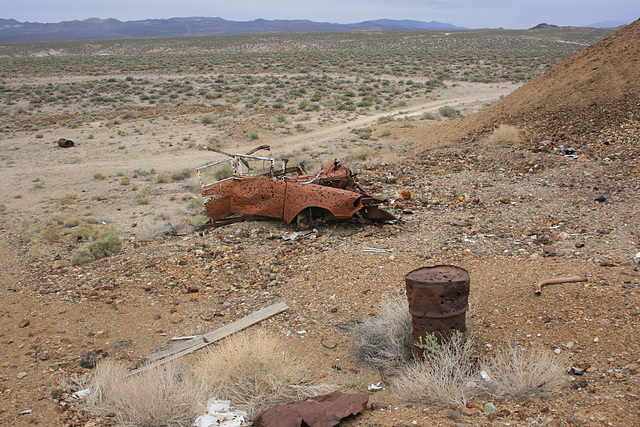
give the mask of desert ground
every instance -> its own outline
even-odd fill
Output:
[[[0,216],[0,298],[0,422],[4,425],[118,425],[115,415],[88,412],[71,394],[83,388],[92,370],[79,366],[84,355],[93,350],[132,369],[149,354],[171,343],[171,338],[204,334],[280,300],[290,308],[254,326],[280,338],[285,346],[310,361],[314,376],[346,392],[370,393],[368,410],[341,423],[346,426],[465,425],[636,425],[639,421],[640,350],[638,340],[640,274],[634,256],[640,251],[638,133],[637,116],[601,136],[608,143],[596,148],[576,138],[547,139],[523,119],[519,133],[477,133],[466,139],[442,137],[464,117],[461,129],[481,113],[488,114],[530,84],[525,82],[574,52],[552,50],[554,58],[522,80],[507,77],[488,82],[465,80],[463,67],[442,79],[425,72],[393,74],[389,68],[369,75],[366,63],[357,71],[334,69],[282,73],[277,57],[269,69],[222,74],[215,63],[201,73],[175,71],[172,61],[165,72],[126,69],[118,73],[107,63],[96,76],[67,63],[67,69],[28,70],[29,56],[37,67],[42,56],[6,54],[8,59],[28,68],[2,75],[4,110],[0,124]],[[494,403],[499,416],[424,402],[406,402],[390,386],[373,393],[366,386],[382,381],[381,372],[357,360],[356,338],[349,326],[380,313],[389,296],[404,294],[404,276],[414,268],[454,264],[470,272],[470,305],[466,322],[477,356],[489,355],[510,344],[528,348],[542,348],[562,359],[565,367],[588,366],[583,376],[563,375],[563,385],[550,395],[513,399],[475,398],[481,408]],[[317,172],[319,165],[337,158],[355,172],[364,188],[389,200],[385,208],[399,219],[388,224],[340,222],[321,225],[312,235],[289,242],[281,237],[297,228],[275,220],[240,222],[200,233],[193,230],[205,222],[196,168],[225,157],[202,147],[241,153],[266,143],[276,159],[287,157]],[[78,250],[107,229],[116,233],[123,248],[118,254],[94,260],[78,259]],[[608,34],[595,34],[589,40],[551,37],[549,44],[580,49]],[[541,280],[580,275],[586,282],[550,285],[536,296],[533,285]],[[124,99],[136,84],[146,87],[133,103]],[[195,365],[206,349],[185,357],[183,363]],[[68,47],[28,46],[24,49],[47,52]],[[59,138],[74,140],[73,148],[58,147]],[[184,91],[172,99],[170,85]],[[100,59],[103,47],[86,55]],[[504,118],[504,125],[519,126]]]

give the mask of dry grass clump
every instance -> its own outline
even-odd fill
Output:
[[[410,402],[417,402],[456,407],[464,404],[478,394],[481,386],[481,380],[474,368],[474,364],[471,355],[471,347],[469,341],[465,342],[461,333],[453,336],[449,342],[441,346],[439,351],[432,353],[425,353],[425,359],[411,363],[392,381],[392,388],[402,398]]]
[[[565,360],[544,348],[524,348],[511,345],[481,363],[482,369],[489,375],[490,381],[485,384],[487,393],[497,399],[520,399],[535,396],[547,396],[557,391],[565,382],[564,376],[565,372]]]
[[[498,146],[507,147],[517,145],[521,143],[522,141],[520,134],[520,130],[514,126],[500,124],[485,140],[488,145],[494,146]]]
[[[472,354],[470,342],[463,343],[462,335],[454,335],[450,342],[431,353],[425,352],[425,359],[408,365],[393,381],[392,386],[396,394],[410,402],[455,407],[479,396],[487,396],[499,400],[509,399],[520,400],[535,396],[546,397],[559,390],[564,383],[564,359],[543,348],[525,348],[510,346],[505,350],[483,360],[478,364]],[[481,370],[487,374],[480,376]]]
[[[308,362],[286,350],[278,339],[264,331],[238,334],[226,340],[218,347],[210,351],[200,362],[196,371],[203,383],[200,388],[206,391],[208,396],[231,401],[234,407],[246,411],[251,418],[262,411],[275,406],[330,392],[330,387],[326,385],[317,385],[313,383]]]
[[[204,395],[191,374],[176,364],[165,364],[136,375],[125,377],[127,370],[123,365],[112,361],[103,361],[98,365],[89,382],[90,393],[86,401],[89,410],[102,415],[113,412],[117,415],[119,421],[126,425],[149,426],[182,426],[191,425],[195,416],[195,412],[198,402],[203,401]]]
[[[349,152],[345,157],[345,161],[352,163],[363,163],[368,160],[369,160],[375,155],[375,151],[371,148],[367,147],[357,147]]]
[[[358,338],[356,345],[356,355],[361,362],[371,366],[395,370],[409,362],[413,359],[412,327],[411,318],[408,308],[408,303],[405,296],[383,298],[382,305],[382,311],[379,316],[366,319],[354,327],[353,332]]]

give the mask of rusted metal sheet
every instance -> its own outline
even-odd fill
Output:
[[[58,145],[63,148],[67,148],[72,147],[74,146],[74,142],[71,140],[63,138],[60,138],[58,141]]]
[[[299,214],[307,209],[322,210],[330,219],[341,220],[350,220],[360,216],[378,221],[393,220],[395,216],[377,207],[385,200],[367,194],[357,185],[353,173],[336,161],[324,165],[318,174],[303,174],[300,167],[288,167],[285,159],[281,170],[274,170],[274,159],[249,155],[233,155],[214,149],[214,151],[231,156],[230,160],[218,162],[197,169],[202,187],[202,195],[207,213],[214,221],[238,214],[264,216],[283,220],[288,224],[294,221]],[[207,168],[226,164],[230,164],[233,169],[233,176],[210,184],[204,184],[201,172]],[[263,162],[262,172],[256,175],[245,174],[244,170],[254,170],[250,165],[251,161]],[[262,146],[257,149],[268,149],[268,146]]]
[[[328,394],[309,398],[308,400],[277,406],[262,412],[254,420],[254,427],[333,427],[339,425],[342,419],[362,413],[366,408],[369,396],[365,394],[347,394],[339,391],[335,391]]]
[[[462,268],[448,265],[439,265],[432,267],[424,267],[412,271],[405,276],[405,280],[410,312],[412,316],[413,334],[413,343],[419,343],[428,334],[434,334],[441,343],[447,341],[455,331],[465,334],[466,330],[465,318],[468,307],[468,299],[470,284],[470,277],[468,272]],[[422,349],[414,345],[414,356],[418,359],[422,357]]]

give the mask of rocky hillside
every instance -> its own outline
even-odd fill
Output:
[[[502,123],[517,126],[524,131],[525,140],[534,147],[545,141],[550,141],[557,145],[583,147],[591,153],[611,151],[606,146],[625,146],[635,151],[639,150],[638,142],[640,94],[640,19],[598,42],[576,53],[499,102],[479,113],[445,124],[434,132],[415,132],[418,146],[424,148],[437,141],[469,139],[473,142]]]

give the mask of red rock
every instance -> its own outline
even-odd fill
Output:
[[[473,401],[469,401],[466,403],[466,407],[470,409],[478,409],[479,411],[483,411],[484,409],[484,407],[480,404],[477,402]]]

